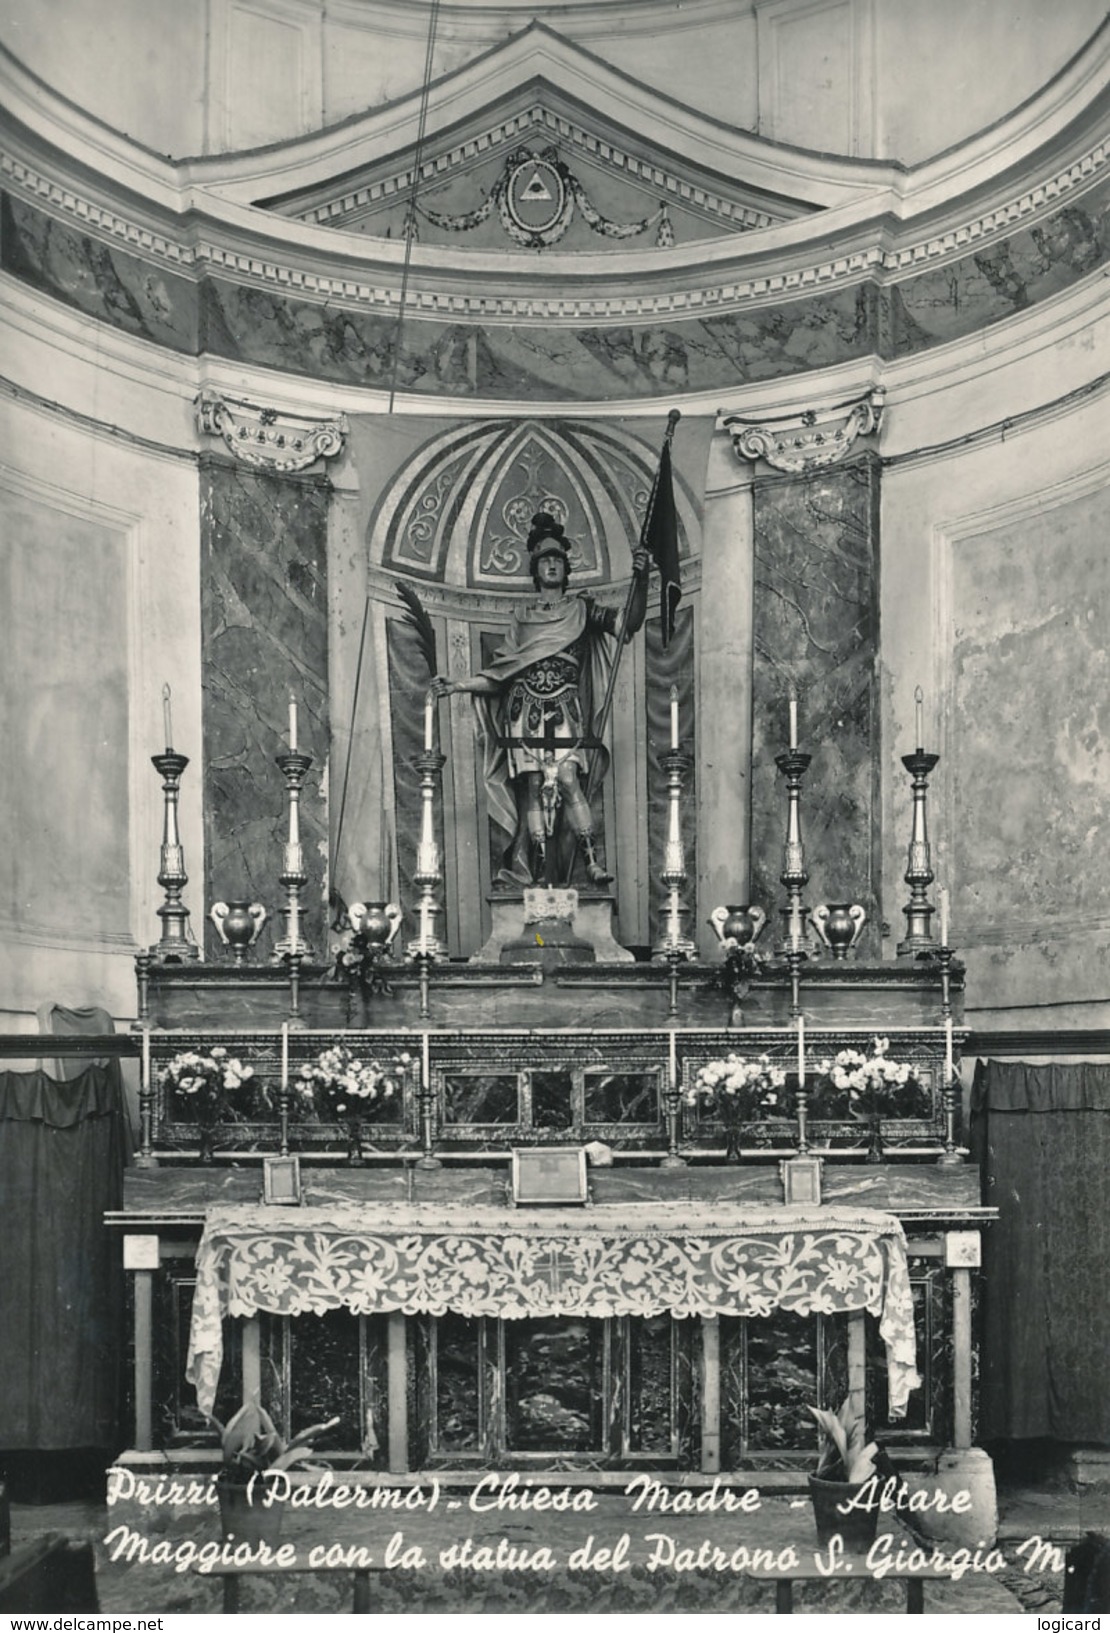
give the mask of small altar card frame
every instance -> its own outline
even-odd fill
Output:
[[[302,1200],[302,1192],[299,1159],[297,1155],[267,1157],[263,1159],[263,1202],[268,1205],[299,1206]]]
[[[517,1206],[546,1205],[584,1205],[588,1199],[586,1151],[581,1147],[539,1147],[524,1149],[514,1149],[512,1153],[512,1201]]]
[[[809,1154],[801,1154],[779,1161],[784,1190],[784,1204],[789,1205],[821,1205],[822,1159]]]

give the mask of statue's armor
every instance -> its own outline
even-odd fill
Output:
[[[563,651],[540,660],[523,671],[510,682],[506,699],[506,726],[509,739],[551,737],[559,746],[547,751],[538,746],[512,740],[508,748],[509,773],[512,777],[572,761],[585,771],[587,767],[586,757],[579,746],[586,733],[580,701],[579,676],[586,652],[586,641],[583,635]]]

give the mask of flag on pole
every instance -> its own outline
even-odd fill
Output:
[[[659,573],[661,583],[660,622],[662,645],[666,647],[674,631],[675,613],[682,594],[678,550],[678,529],[673,487],[669,433],[661,452],[660,461],[648,505],[641,537],[641,547],[648,552]]]

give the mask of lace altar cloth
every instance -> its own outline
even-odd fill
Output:
[[[604,1205],[578,1211],[338,1204],[287,1210],[253,1204],[209,1209],[196,1260],[196,1283],[186,1376],[195,1386],[201,1411],[212,1413],[222,1359],[222,1318],[250,1317],[260,1312],[293,1316],[344,1309],[356,1314],[389,1312],[507,1318],[653,1316],[766,1316],[778,1308],[803,1315],[866,1311],[878,1317],[888,1356],[890,1414],[903,1416],[910,1391],[918,1386],[912,1304],[904,1234],[895,1216],[868,1209],[655,1205],[648,1220],[637,1217],[648,1208]]]

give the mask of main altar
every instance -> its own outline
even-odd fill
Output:
[[[400,908],[380,901],[350,907],[326,962],[300,940],[302,866],[296,808],[306,755],[285,754],[290,826],[283,854],[283,935],[270,962],[254,956],[259,914],[220,904],[221,957],[198,960],[188,932],[174,798],[183,766],[155,757],[166,786],[163,940],[137,958],[141,1147],[111,1225],[119,1231],[133,1307],[133,1443],[123,1463],[208,1468],[220,1457],[214,1428],[247,1400],[264,1404],[285,1436],[335,1418],[321,1454],[370,1481],[448,1469],[461,1480],[515,1468],[596,1480],[643,1468],[684,1481],[724,1477],[790,1486],[813,1459],[812,1406],[850,1403],[906,1469],[950,1469],[976,1457],[975,1279],[988,1209],[963,1142],[960,1110],[963,972],[948,943],[945,900],[935,935],[925,804],[932,755],[906,756],[914,788],[905,937],[896,960],[856,959],[863,910],[843,903],[808,911],[801,813],[806,756],[793,743],[777,760],[786,788],[784,864],[773,932],[763,907],[721,905],[712,915],[721,956],[700,959],[692,939],[680,815],[689,770],[675,710],[666,768],[669,829],[658,940],[647,952],[621,946],[605,882],[503,891],[492,900],[492,934],[465,958],[450,957],[436,930],[444,886],[435,821],[444,757],[435,751],[429,692],[420,830],[412,836],[419,904],[406,938]],[[234,1088],[206,1115],[203,1076],[215,1067]]]

